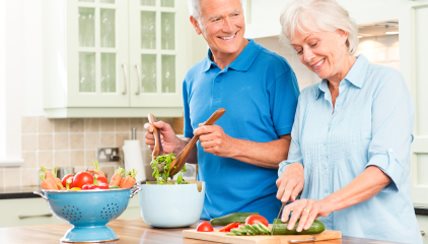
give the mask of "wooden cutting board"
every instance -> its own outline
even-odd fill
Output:
[[[202,240],[216,242],[234,244],[284,244],[293,243],[293,240],[307,240],[308,242],[315,241],[330,240],[343,238],[342,237],[341,231],[327,230],[319,234],[313,235],[280,235],[270,236],[266,235],[254,236],[233,236],[225,235],[228,233],[215,231],[216,232],[198,232],[195,230],[183,230],[183,237],[186,238]]]

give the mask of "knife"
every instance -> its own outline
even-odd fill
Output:
[[[276,220],[280,219],[283,209],[286,204],[287,203],[282,203],[282,204],[277,216],[274,220],[272,227],[271,235],[273,235],[276,225],[276,224],[275,220]]]

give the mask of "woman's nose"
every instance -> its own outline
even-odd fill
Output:
[[[310,63],[312,59],[313,59],[315,55],[313,53],[310,49],[307,49],[303,51],[303,60],[308,63]]]

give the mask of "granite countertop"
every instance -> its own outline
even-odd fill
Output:
[[[22,186],[20,187],[12,187],[0,188],[0,200],[7,199],[31,198],[34,198],[41,197],[32,193],[36,191],[40,190],[39,186]],[[416,203],[414,204],[415,208],[415,213],[419,215],[428,215],[428,204]]]

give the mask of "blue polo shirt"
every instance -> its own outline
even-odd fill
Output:
[[[189,70],[183,83],[184,115],[184,137],[193,137],[193,131],[218,108],[225,108],[226,112],[216,123],[231,137],[258,142],[267,142],[278,139],[282,135],[290,134],[293,123],[299,90],[295,75],[291,68],[285,59],[250,40],[239,56],[228,66],[221,70],[211,59],[212,54],[209,50],[207,57]],[[198,178],[206,182],[206,193],[202,218],[207,219],[234,212],[258,212],[271,221],[277,215],[281,203],[275,198],[277,189],[275,182],[277,177],[277,170],[260,167],[229,158],[222,158],[209,153],[205,153],[198,142],[197,147],[199,171]]]

